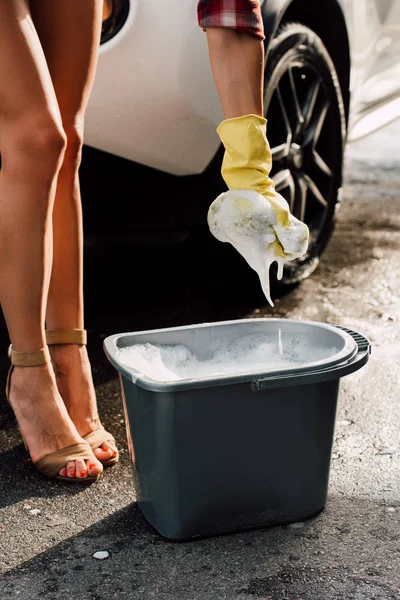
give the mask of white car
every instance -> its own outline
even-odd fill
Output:
[[[106,0],[98,70],[87,113],[84,152],[81,173],[86,239],[165,243],[184,240],[196,231],[206,231],[207,207],[225,187],[220,172],[223,150],[216,132],[217,125],[224,118],[212,76],[205,33],[198,26],[195,0]],[[335,214],[341,198],[342,170],[345,145],[366,135],[400,116],[400,0],[264,0],[262,7],[266,37],[265,115],[268,120],[268,135],[273,155],[273,177],[277,190],[288,199],[293,214],[306,222],[311,230],[311,243],[306,257],[286,264],[283,284],[299,282],[312,273],[334,229]]]

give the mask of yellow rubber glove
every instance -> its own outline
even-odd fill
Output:
[[[243,189],[257,191],[267,199],[276,212],[278,220],[283,227],[289,227],[289,209],[283,198],[276,193],[273,181],[268,177],[272,167],[272,159],[269,144],[266,135],[267,119],[256,115],[248,115],[225,120],[218,126],[217,131],[225,149],[221,172],[223,178],[229,189]]]
[[[264,292],[269,302],[273,305],[269,293],[269,267],[275,260],[278,264],[278,277],[281,278],[284,263],[304,255],[308,249],[309,232],[308,227],[292,215],[287,202],[275,189],[273,181],[269,176],[272,165],[272,159],[269,145],[266,135],[266,119],[253,114],[225,120],[218,126],[217,131],[225,149],[221,172],[223,178],[229,189],[216,198],[209,208],[208,223],[212,234],[221,241],[230,242],[244,257],[250,265],[259,275]]]

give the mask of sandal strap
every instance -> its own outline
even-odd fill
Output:
[[[46,330],[46,341],[48,345],[63,344],[74,344],[87,345],[87,331],[84,329],[55,329],[53,330]]]
[[[80,458],[84,460],[96,460],[90,447],[87,443],[79,443],[59,450],[44,457],[34,464],[37,469],[43,474],[52,477],[58,474],[61,469],[65,467],[69,462],[74,461]]]
[[[40,366],[46,364],[50,361],[50,356],[49,351],[47,346],[41,349],[34,351],[27,351],[23,352],[17,351],[12,349],[12,344],[9,347],[9,355],[11,362],[12,366],[25,367],[31,367]]]
[[[114,444],[116,443],[115,439],[112,434],[102,429],[91,432],[83,437],[83,438],[90,446],[93,451],[98,448],[105,442],[111,442]]]

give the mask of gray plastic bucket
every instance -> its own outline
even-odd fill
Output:
[[[165,538],[178,541],[304,520],[319,513],[326,503],[340,379],[367,364],[371,348],[368,340],[360,334],[345,328],[317,322],[262,318],[226,321],[110,335],[104,341],[104,352],[119,374],[126,421],[129,450],[133,466],[137,505],[149,523]],[[279,337],[285,347],[293,348],[292,340],[303,340],[308,344],[307,359],[278,368],[239,369],[233,373],[166,381],[157,380],[122,359],[124,350],[138,344],[149,344],[161,347],[185,346],[202,360],[207,360],[218,343],[230,344],[249,335]]]

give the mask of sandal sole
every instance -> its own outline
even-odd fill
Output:
[[[57,479],[57,480],[65,482],[69,484],[82,485],[88,485],[94,483],[98,481],[100,477],[72,478],[56,475],[58,476],[48,477],[51,479]]]

